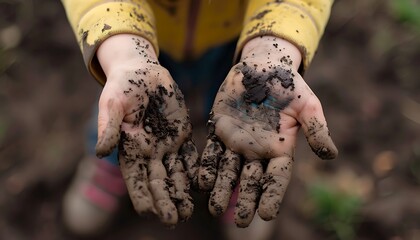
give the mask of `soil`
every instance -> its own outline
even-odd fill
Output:
[[[144,119],[145,129],[146,130],[148,126],[151,130],[151,133],[156,136],[157,140],[164,140],[168,138],[173,139],[178,136],[178,130],[177,126],[173,123],[168,121],[161,111],[159,109],[163,102],[164,102],[162,93],[158,93],[149,96],[149,103],[145,111],[145,116],[148,116]],[[167,90],[162,86],[160,86],[159,89],[163,89]],[[167,91],[164,95],[168,95]]]
[[[361,0],[349,1],[337,0],[333,8],[331,17],[314,59],[304,77],[313,91],[321,100],[331,134],[340,152],[336,161],[320,161],[311,150],[302,134],[298,140],[293,173],[288,189],[280,207],[274,239],[338,239],[337,234],[321,221],[315,210],[324,209],[315,202],[310,190],[316,182],[358,197],[362,203],[351,226],[354,236],[346,239],[420,239],[420,80],[420,46],[418,25],[400,17],[387,1],[377,0],[367,1]],[[60,1],[51,0],[22,1],[0,1],[0,234],[0,239],[80,239],[65,228],[62,221],[61,202],[79,161],[85,154],[85,130],[101,88],[87,72],[74,35],[71,30]],[[211,216],[207,209],[207,200],[204,194],[194,193],[194,214],[188,222],[179,224],[175,229],[167,229],[154,218],[139,217],[128,202],[116,218],[113,225],[104,234],[90,239],[224,239],[219,219]],[[205,122],[194,123],[194,138],[201,153],[205,143]],[[186,98],[186,103],[197,101]]]

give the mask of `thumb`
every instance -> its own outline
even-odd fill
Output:
[[[103,103],[103,101],[99,101],[98,126],[98,141],[96,145],[96,155],[100,158],[109,155],[112,151],[117,145],[119,141],[120,137],[120,129],[121,125],[124,115],[122,106],[114,99],[109,99]]]
[[[333,159],[337,157],[338,151],[336,147],[331,138],[323,112],[321,104],[317,97],[313,96],[315,97],[308,99],[300,114],[298,119],[301,124],[308,142],[313,152],[317,155],[322,159]]]

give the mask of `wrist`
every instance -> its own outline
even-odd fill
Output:
[[[131,34],[119,34],[110,37],[103,42],[99,47],[97,51],[97,57],[100,64],[106,76],[109,76],[110,72],[114,69],[122,67],[126,67],[132,64],[138,66],[144,63],[153,62],[157,61],[157,57],[153,47],[151,43],[147,40],[139,36]]]
[[[283,57],[286,57],[291,60],[291,64],[294,69],[298,70],[302,60],[302,56],[300,51],[295,45],[284,39],[278,37],[270,36],[263,36],[252,39],[245,44],[242,50],[241,61],[251,58],[262,56],[267,56],[267,58],[273,59],[277,60],[281,62]]]

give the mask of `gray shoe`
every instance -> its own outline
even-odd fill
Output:
[[[74,179],[70,187],[65,194],[63,202],[63,217],[64,223],[69,230],[78,235],[88,236],[97,234],[103,231],[109,226],[119,209],[121,200],[125,196],[127,192],[124,181],[122,177],[118,166],[113,165],[107,161],[91,157],[83,159],[80,163]]]

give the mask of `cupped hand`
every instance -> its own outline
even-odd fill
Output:
[[[261,218],[269,221],[278,215],[280,205],[291,177],[294,151],[298,129],[302,127],[311,148],[321,159],[334,159],[337,155],[337,150],[330,136],[320,102],[297,71],[300,63],[300,54],[296,47],[282,39],[273,37],[264,37],[252,40],[246,45],[243,51],[241,61],[233,67],[220,88],[215,99],[209,122],[209,132],[207,144],[203,153],[199,173],[198,182],[201,189],[211,191],[209,203],[209,211],[216,216],[221,215],[227,208],[232,192],[239,180],[239,193],[234,215],[236,224],[240,227],[247,227],[252,220],[257,209]]]
[[[131,199],[135,209],[140,214],[151,212],[158,215],[161,221],[168,225],[174,225],[180,220],[186,220],[192,215],[193,207],[192,199],[189,193],[190,181],[196,181],[198,167],[197,162],[198,156],[196,148],[191,138],[192,134],[192,129],[187,109],[185,105],[183,96],[167,70],[160,65],[150,43],[146,40],[136,36],[123,34],[111,37],[102,44],[98,51],[98,58],[107,77],[107,80],[99,101],[98,132],[98,140],[96,148],[97,155],[101,157],[109,154],[118,145],[120,167]]]

